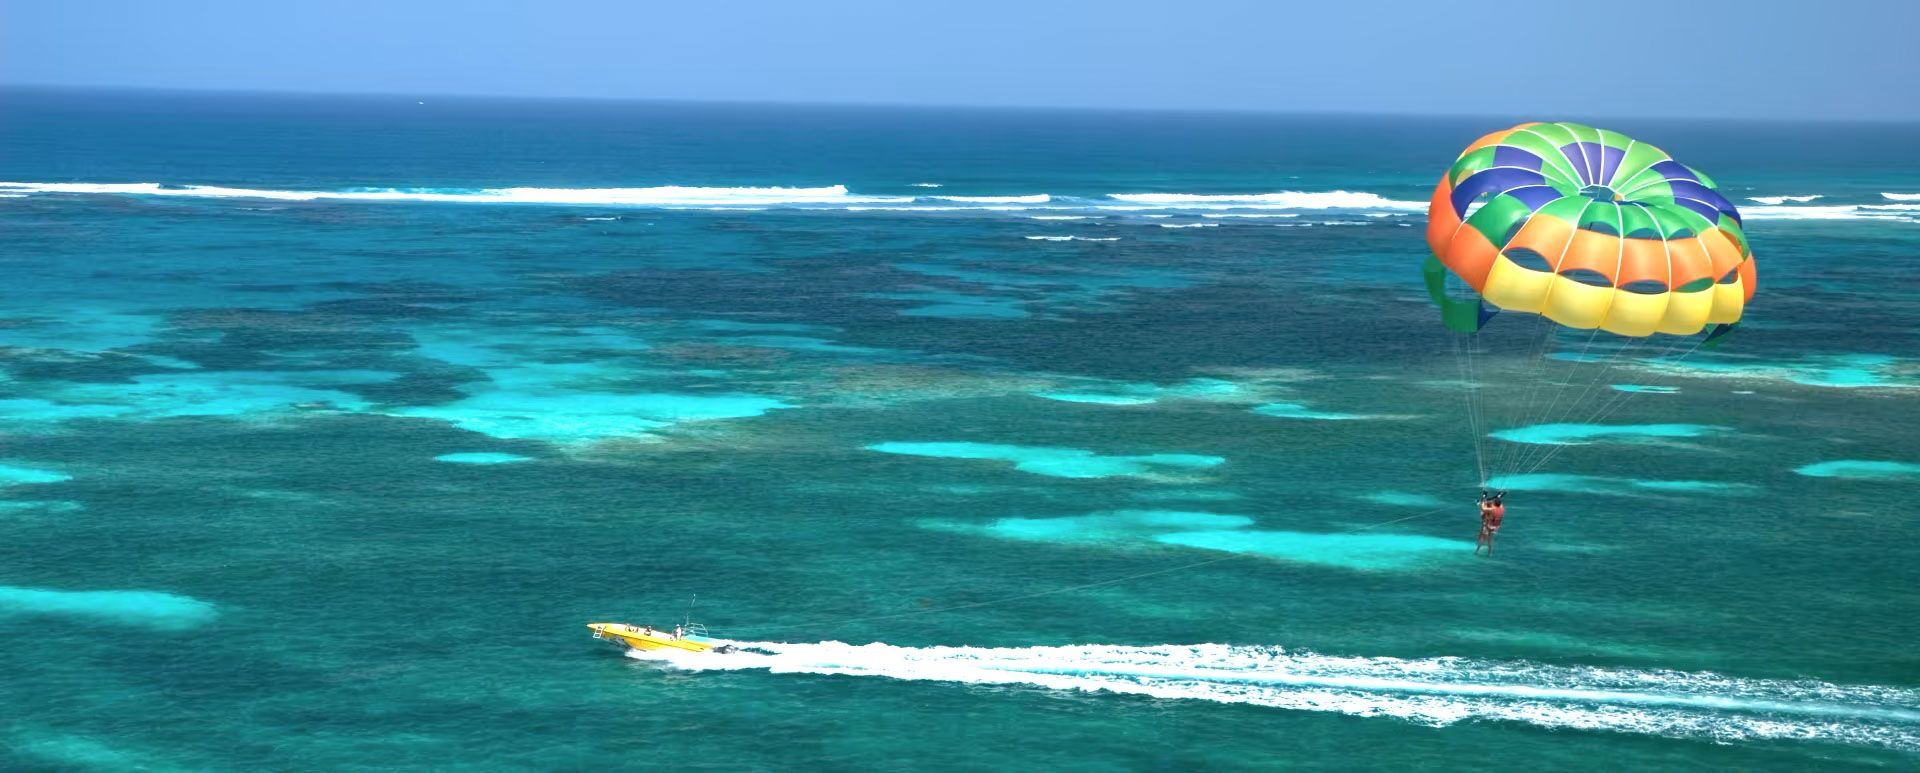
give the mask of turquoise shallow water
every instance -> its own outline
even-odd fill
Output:
[[[1444,160],[1497,121],[938,111],[5,92],[0,148],[0,258],[10,279],[0,307],[0,764],[4,769],[575,768],[640,758],[698,768],[1063,769],[1474,767],[1910,767],[1920,752],[1920,589],[1913,410],[1920,379],[1914,200],[1920,189],[1912,127],[1620,124],[1710,172],[1748,209],[1763,282],[1748,326],[1721,347],[1684,358],[1539,337],[1500,317],[1475,372],[1464,374],[1418,284],[1424,197]],[[753,650],[735,658],[666,663],[624,657],[586,637],[587,620],[676,621],[697,593],[696,617]],[[1472,502],[1481,458],[1514,494],[1496,559],[1474,558]],[[1470,422],[1468,389],[1499,411]]]

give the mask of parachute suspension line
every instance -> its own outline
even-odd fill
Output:
[[[1566,366],[1560,373],[1558,378],[1546,378],[1556,369],[1549,362],[1545,351],[1547,347],[1543,346],[1533,362],[1541,363],[1533,380],[1547,392],[1550,398],[1537,412],[1530,404],[1523,415],[1515,417],[1514,427],[1545,423],[1550,419],[1570,388],[1574,375],[1583,364],[1589,362],[1589,355],[1600,331],[1597,327],[1591,331],[1578,352],[1570,357]],[[1513,456],[1503,474],[1513,474],[1523,466],[1525,457],[1533,452],[1532,448],[1513,443],[1511,449]],[[1557,325],[1549,323],[1547,341],[1555,340],[1558,335]]]
[[[1510,426],[1517,417],[1514,411],[1519,410],[1523,414],[1525,410],[1524,405],[1530,404],[1539,387],[1539,378],[1524,378],[1526,399],[1522,400],[1517,398],[1511,401],[1495,401],[1496,405],[1504,404],[1509,406],[1490,421],[1489,432],[1489,443],[1494,442],[1490,434],[1503,426]],[[1490,467],[1490,472],[1493,477],[1498,477],[1510,462],[1513,450],[1511,444],[1499,444],[1494,446],[1493,453],[1494,459]],[[1524,359],[1507,363],[1505,373],[1515,374],[1516,369],[1523,369],[1538,359]],[[1513,378],[1506,378],[1502,382],[1511,382]]]
[[[1585,423],[1602,422],[1614,416],[1636,397],[1640,397],[1640,391],[1621,391],[1600,405],[1590,415],[1583,419]],[[1697,339],[1676,357],[1671,354],[1678,350],[1686,338],[1677,338],[1673,343],[1668,343],[1666,350],[1649,361],[1672,361],[1672,363],[1681,363],[1693,355],[1706,340],[1702,338]],[[1565,449],[1565,445],[1557,445],[1525,472],[1533,472],[1539,470]]]
[[[1452,349],[1459,379],[1462,398],[1465,402],[1465,415],[1469,428],[1470,441],[1473,441],[1476,454],[1476,475],[1478,475],[1478,456],[1479,448],[1477,442],[1472,440],[1478,434],[1478,425],[1475,419],[1472,390],[1472,383],[1468,374],[1462,339],[1463,335],[1449,335],[1449,342]]]
[[[1630,389],[1617,391],[1607,400],[1603,401],[1587,416],[1582,419],[1582,423],[1596,423],[1604,421],[1614,415],[1623,407],[1641,392]],[[1651,356],[1638,358],[1641,363],[1657,363],[1671,358],[1674,352],[1684,346],[1685,350],[1680,356],[1680,360],[1689,356],[1707,340],[1704,336],[1690,340],[1686,337],[1669,337],[1658,353]]]
[[[1592,415],[1584,419],[1585,423],[1596,423],[1610,418],[1641,392],[1634,391],[1624,391],[1613,396],[1594,411]],[[1675,364],[1684,361],[1701,348],[1708,340],[1705,335],[1694,340],[1681,351],[1681,344],[1687,339],[1678,337],[1655,359],[1668,360]],[[1567,446],[1562,445],[1555,447],[1526,472],[1530,473],[1541,468]],[[1672,354],[1679,350],[1678,357]]]
[[[1591,363],[1593,346],[1600,333],[1599,328],[1593,328],[1578,352],[1568,358],[1568,363],[1560,378],[1553,381],[1552,398],[1539,413],[1527,418],[1532,419],[1542,419],[1555,415],[1554,411],[1565,396],[1567,389],[1575,380],[1575,374],[1584,365]]]
[[[1478,357],[1481,346],[1478,333],[1468,334],[1466,346],[1467,379],[1465,387],[1472,425],[1479,485],[1484,487],[1489,479],[1490,471],[1487,461],[1488,427],[1485,413],[1484,396],[1479,374]]]
[[[1013,602],[1114,585],[1136,580],[1190,570],[1216,564],[1253,557],[1251,553],[1230,555],[1109,579],[1054,588],[1017,595],[930,609],[849,618],[832,621],[818,621],[777,626],[750,627],[745,629],[756,634],[797,628],[838,626],[853,623],[899,619],[994,606]],[[1456,509],[1453,504],[1406,516],[1330,533],[1337,535],[1352,534],[1433,515],[1442,512]]]
[[[1595,391],[1610,388],[1614,377],[1624,364],[1629,366],[1645,354],[1644,348],[1653,341],[1653,337],[1638,337],[1617,348],[1604,367],[1598,370],[1568,407],[1568,412],[1560,420],[1575,423],[1593,423],[1599,415],[1599,409],[1588,410],[1582,407],[1592,405],[1589,400],[1604,404],[1611,403],[1616,398],[1629,392],[1619,392],[1602,401],[1594,397]],[[1553,446],[1535,451],[1529,469],[1537,469],[1543,457],[1552,455],[1560,446]]]
[[[1510,426],[1523,426],[1533,414],[1533,410],[1548,379],[1542,378],[1548,369],[1545,358],[1548,349],[1559,337],[1559,327],[1547,323],[1531,357],[1521,362],[1521,366],[1532,367],[1538,372],[1529,373],[1527,395],[1518,413],[1508,417]],[[1517,444],[1509,442],[1504,449],[1504,461],[1494,469],[1502,474],[1511,474],[1518,465],[1518,456],[1525,451]]]
[[[1593,367],[1591,354],[1592,344],[1600,331],[1596,328],[1590,335],[1587,345],[1570,365],[1563,383],[1558,386],[1556,399],[1547,412],[1538,418],[1538,423],[1557,423],[1568,418],[1583,405],[1593,386],[1606,378],[1612,368],[1629,349],[1615,347],[1607,357],[1603,367]],[[1529,469],[1539,456],[1549,452],[1553,446],[1543,448],[1537,444],[1527,446],[1514,470]],[[1556,407],[1560,400],[1577,391],[1564,413],[1554,413],[1552,409]],[[1591,375],[1575,374],[1584,365]]]
[[[1476,468],[1479,484],[1484,486],[1486,479],[1486,467],[1480,440],[1481,430],[1477,415],[1475,388],[1469,369],[1469,360],[1463,349],[1462,338],[1472,334],[1449,335],[1449,341],[1453,350],[1456,367],[1461,383],[1461,392],[1465,404],[1467,421],[1476,456]]]
[[[1475,334],[1471,334],[1463,343],[1465,350],[1466,377],[1464,387],[1470,413],[1469,417],[1472,425],[1472,436],[1476,457],[1476,475],[1483,484],[1487,477],[1485,454],[1485,448],[1482,439],[1487,429],[1481,419],[1483,407],[1475,354],[1476,345]]]
[[[1600,384],[1609,382],[1613,373],[1621,362],[1631,362],[1642,344],[1646,342],[1647,338],[1633,338],[1623,347],[1618,348],[1608,357],[1604,367],[1596,369],[1591,378],[1587,380],[1583,387],[1575,387],[1577,380],[1570,379],[1570,388],[1578,388],[1579,392],[1567,407],[1567,411],[1564,415],[1544,417],[1548,421],[1564,421],[1572,419],[1590,399],[1593,392]],[[1537,470],[1543,456],[1551,456],[1561,445],[1531,448],[1522,462],[1521,468],[1529,472]],[[1588,421],[1579,423],[1589,423],[1592,417],[1588,417]]]

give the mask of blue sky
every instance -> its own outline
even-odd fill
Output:
[[[1789,2],[1462,2],[1174,0],[1081,2],[974,0],[712,0],[686,3],[604,0],[231,1],[0,0],[0,83],[290,91],[551,96],[715,100],[1418,113],[1920,120],[1920,56],[1911,37],[1920,26],[1920,0]]]

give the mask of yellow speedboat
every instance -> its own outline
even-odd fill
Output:
[[[731,648],[710,639],[704,626],[694,623],[676,626],[670,631],[623,623],[590,623],[586,626],[593,632],[593,637],[624,645],[632,649],[645,651],[676,650],[691,652],[729,652]]]

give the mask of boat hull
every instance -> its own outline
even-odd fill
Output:
[[[587,626],[593,633],[594,637],[642,651],[662,651],[709,652],[715,649],[714,643],[699,638],[676,636],[671,632],[621,623],[592,623]]]

